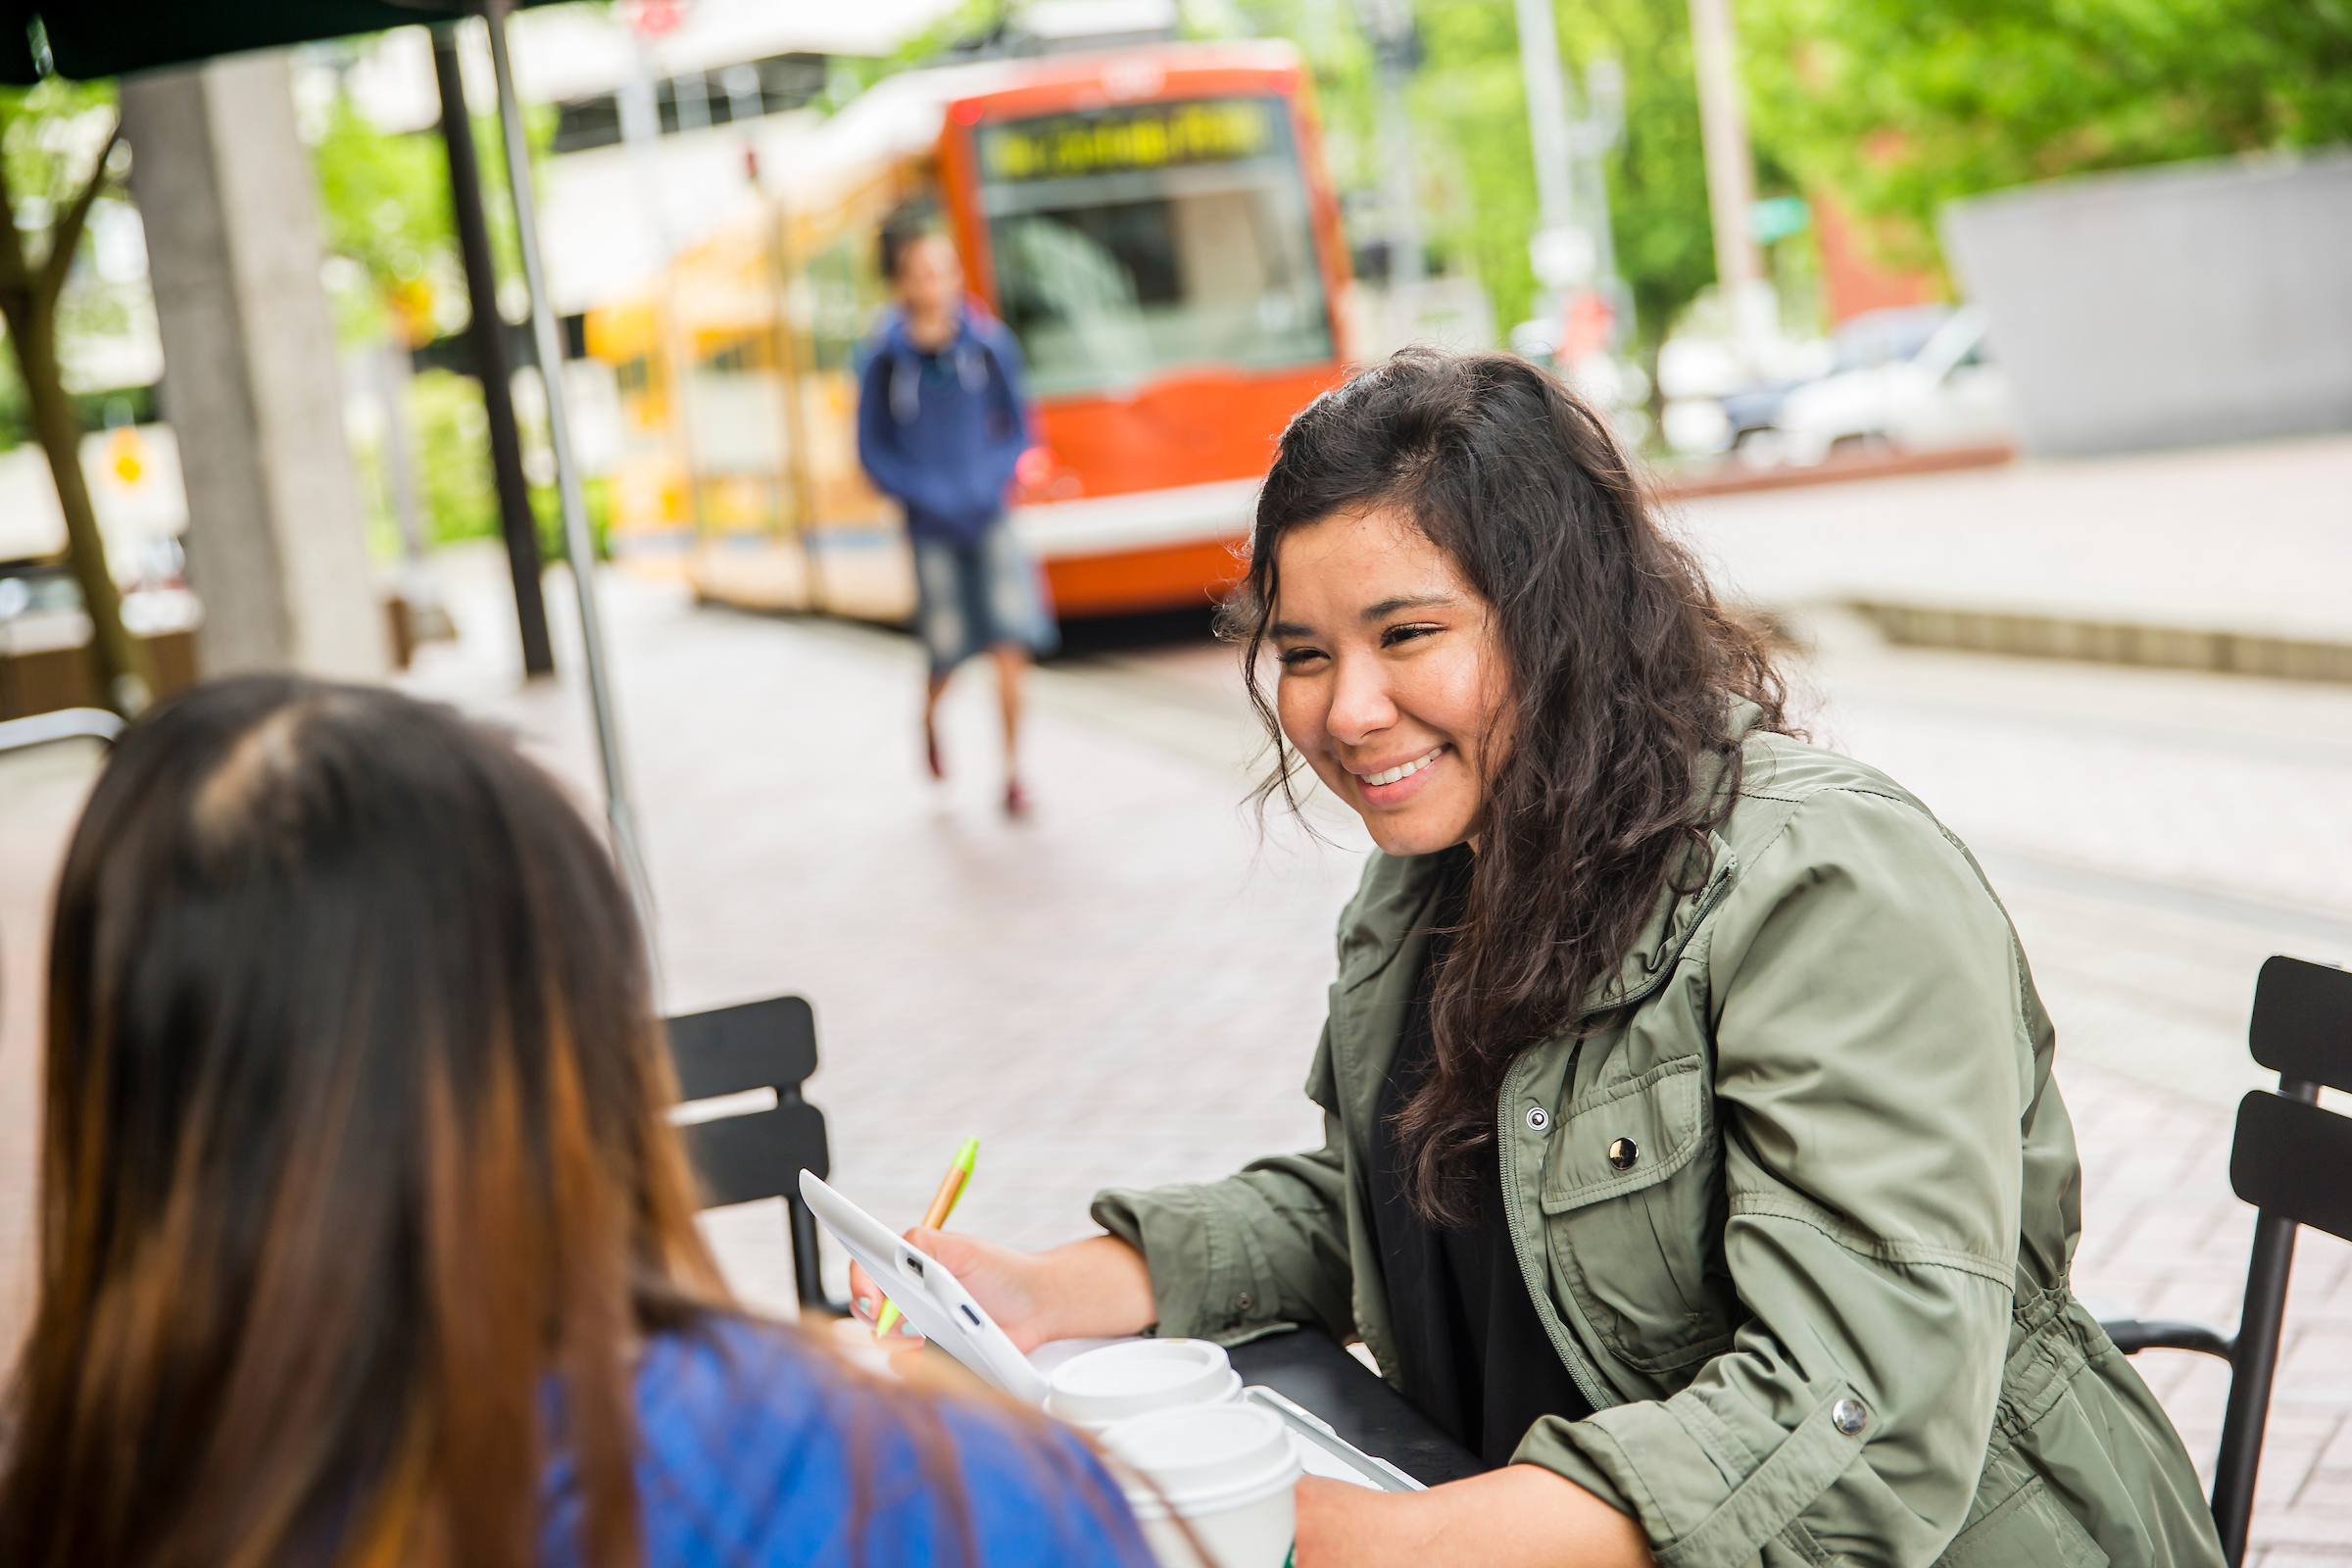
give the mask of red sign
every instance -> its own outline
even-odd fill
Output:
[[[672,31],[684,22],[688,0],[634,0],[623,7],[628,24],[644,38],[655,38]]]
[[[1614,307],[1605,296],[1592,289],[1571,292],[1564,303],[1561,335],[1554,362],[1563,368],[1573,366],[1592,354],[1606,351],[1611,346],[1614,335]]]

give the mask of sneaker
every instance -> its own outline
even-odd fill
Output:
[[[1018,819],[1026,817],[1031,812],[1031,801],[1018,781],[1009,781],[1006,786],[1004,801],[1004,810],[1007,816]]]

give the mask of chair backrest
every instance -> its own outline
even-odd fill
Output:
[[[2258,1063],[2280,1073],[2278,1091],[2250,1093],[2241,1102],[2230,1160],[2231,1185],[2238,1198],[2261,1210],[2352,1241],[2352,1119],[2321,1108],[2316,1102],[2318,1088],[2352,1089],[2352,971],[2275,955],[2261,968],[2249,1032],[2249,1050]]]
[[[2273,956],[2261,967],[2249,1030],[2249,1048],[2256,1061],[2286,1079],[2352,1091],[2352,971],[2282,956]]]
[[[812,1011],[808,1002],[796,995],[672,1017],[665,1025],[682,1099],[690,1102],[765,1088],[776,1091],[775,1106],[689,1124],[680,1129],[710,1207],[782,1196],[797,1204],[799,1174],[804,1167],[823,1178],[829,1174],[829,1150],[823,1114],[801,1097],[801,1086],[818,1066]]]
[[[2249,1048],[2257,1062],[2281,1074],[2278,1091],[2254,1091],[2241,1101],[2231,1150],[2230,1182],[2236,1196],[2259,1209],[2238,1334],[2232,1348],[2232,1379],[2216,1471],[2212,1503],[2227,1561],[2235,1568],[2245,1552],[2260,1454],[2282,1334],[2296,1226],[2307,1224],[2352,1241],[2352,1120],[2316,1103],[2321,1088],[2352,1089],[2352,972],[2277,955],[2261,967],[2249,1031]]]
[[[2276,1093],[2256,1092],[2244,1097],[2237,1119],[2230,1168],[2232,1189],[2240,1199],[2265,1212],[2352,1241],[2352,1118]]]

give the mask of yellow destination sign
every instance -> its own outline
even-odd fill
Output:
[[[985,177],[996,182],[1037,181],[1245,160],[1263,155],[1275,146],[1278,101],[1270,99],[1228,99],[1153,104],[1042,118],[982,127],[979,151]]]

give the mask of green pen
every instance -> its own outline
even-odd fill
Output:
[[[922,1222],[923,1228],[936,1230],[944,1227],[958,1201],[974,1171],[978,1145],[976,1138],[968,1138],[958,1150]],[[877,1318],[874,1332],[877,1339],[887,1334],[902,1315],[896,1304],[886,1298]]]

